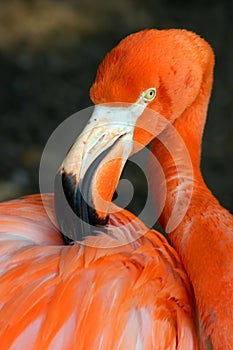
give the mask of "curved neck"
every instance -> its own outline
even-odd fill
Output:
[[[210,338],[214,349],[231,349],[233,345],[233,337],[229,337],[232,329],[232,316],[229,312],[232,308],[232,295],[233,291],[231,266],[233,257],[232,248],[233,220],[228,211],[221,207],[216,199],[208,189],[205,184],[200,171],[200,165],[201,143],[212,80],[212,75],[210,71],[208,75],[204,76],[202,88],[198,97],[195,101],[174,123],[175,128],[169,127],[162,133],[159,140],[155,140],[152,145],[152,151],[157,160],[153,165],[152,156],[150,162],[150,172],[152,188],[157,209],[160,213],[160,223],[169,236],[174,247],[180,255],[193,286],[198,308],[206,333]]]
[[[213,64],[208,64],[204,74],[200,90],[198,95],[194,102],[178,117],[172,125],[168,125],[164,131],[152,142],[151,150],[156,160],[155,162],[152,156],[149,165],[152,189],[154,195],[157,211],[160,217],[160,223],[168,233],[173,232],[180,224],[187,212],[193,199],[193,195],[197,189],[204,191],[208,191],[203,180],[200,169],[201,144],[203,132],[212,84],[212,80]]]

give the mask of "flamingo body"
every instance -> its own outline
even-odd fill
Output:
[[[0,340],[2,349],[147,349],[198,349],[198,341],[192,291],[188,280],[178,256],[162,235],[155,231],[148,231],[141,239],[125,245],[125,234],[118,231],[117,226],[136,218],[128,212],[123,211],[110,217],[109,225],[113,232],[112,238],[105,235],[87,238],[92,246],[76,244],[72,246],[64,246],[59,232],[51,223],[44,209],[39,194],[21,199],[0,204],[1,231],[0,270],[1,281],[0,296]],[[131,236],[146,227],[137,219],[132,226]],[[48,195],[46,199],[47,210],[53,215],[53,196]],[[123,243],[121,247],[110,248],[121,239]],[[109,248],[98,248],[107,242]]]

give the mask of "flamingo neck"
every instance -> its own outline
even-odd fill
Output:
[[[159,220],[161,224],[165,229],[167,233],[172,233],[182,222],[188,211],[190,212],[196,191],[209,192],[202,177],[200,165],[202,137],[205,124],[208,105],[212,84],[212,65],[203,77],[203,80],[199,94],[193,104],[186,109],[175,121],[172,125],[168,125],[162,133],[153,141],[151,149],[154,157],[151,157],[149,166],[150,170],[152,189],[154,195],[157,212],[161,214]]]
[[[231,249],[232,245],[233,225],[232,217],[228,211],[221,207],[217,200],[208,189],[202,177],[200,167],[201,143],[211,87],[211,76],[205,82],[197,99],[174,123],[174,127],[167,127],[158,139],[154,140],[151,149],[156,160],[150,159],[150,172],[152,189],[157,210],[160,215],[159,220],[161,225],[168,234],[172,244],[179,254],[183,262],[192,283],[197,303],[207,336],[209,336],[214,348],[219,349],[233,347],[233,337],[228,336],[230,327],[232,327],[232,318],[228,311],[232,306],[232,295],[233,291],[232,280],[232,275],[228,270],[231,264],[233,256]],[[225,255],[225,247],[229,247],[227,251]],[[225,303],[224,308],[221,299]]]

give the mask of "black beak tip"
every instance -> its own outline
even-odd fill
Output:
[[[94,207],[92,200],[89,181],[84,181],[91,178],[89,177],[85,178],[77,184],[75,176],[64,171],[60,171],[55,178],[54,199],[55,211],[57,219],[65,244],[70,245],[77,241],[82,241],[87,236],[96,235],[98,231],[97,227],[101,226],[102,233],[104,230],[103,226],[107,224],[108,220],[108,216],[103,219],[99,217]]]
[[[97,233],[96,227],[101,226],[101,232],[105,231],[104,227],[108,222],[109,217],[100,218],[94,206],[92,195],[92,182],[97,168],[102,161],[120,139],[119,137],[110,147],[106,149],[94,160],[86,171],[83,178],[77,181],[75,175],[67,172],[64,168],[59,171],[55,179],[55,210],[58,223],[60,227],[66,244],[71,244],[75,241],[81,241],[87,236],[98,234]]]
[[[73,193],[75,186],[75,177],[59,171],[55,177],[54,188],[54,204],[57,221],[61,231],[64,241],[65,245],[71,245],[76,240],[82,240],[81,230],[76,229],[76,224],[74,223],[73,200]]]

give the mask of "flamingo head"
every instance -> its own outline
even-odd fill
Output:
[[[90,95],[95,106],[94,111],[86,127],[75,143],[62,164],[60,172],[66,197],[74,211],[88,212],[86,220],[94,225],[106,224],[108,215],[108,204],[111,200],[126,160],[130,155],[146,145],[166,128],[167,123],[173,123],[185,110],[191,106],[201,93],[204,75],[212,51],[208,44],[196,34],[185,30],[159,30],[151,29],[132,34],[121,41],[105,58],[98,68],[96,78],[90,90]],[[88,208],[79,201],[85,191],[84,197],[89,200]],[[82,194],[80,198],[80,187]]]

